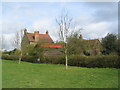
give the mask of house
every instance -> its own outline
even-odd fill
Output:
[[[47,30],[45,34],[40,34],[39,31],[34,31],[34,33],[30,33],[26,31],[28,30],[26,28],[24,31],[24,36],[23,36],[21,45],[22,51],[23,49],[25,53],[27,51],[25,51],[29,44],[30,45],[34,45],[34,46],[39,44],[39,45],[43,47],[56,48],[62,48],[62,45],[58,44],[59,43],[54,43],[51,37],[50,36],[48,31]]]
[[[85,44],[85,50],[81,52],[83,53],[86,53],[90,55],[97,55],[101,54],[101,52],[103,48],[99,40],[100,39],[88,39],[90,40],[86,39],[83,39],[82,35],[81,34],[79,38],[83,40]]]

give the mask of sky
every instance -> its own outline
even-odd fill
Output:
[[[96,38],[100,39],[106,36],[108,32],[109,33],[113,33],[117,34],[118,32],[118,3],[116,2],[3,2],[2,5],[2,32],[0,32],[0,34],[4,35],[7,43],[6,50],[14,48],[10,42],[13,38],[14,35],[16,31],[19,31],[23,29],[23,28],[27,28],[28,30],[28,32],[32,33],[37,30],[38,31],[42,34],[43,34],[48,30],[51,37],[54,41],[58,40],[58,27],[56,23],[56,18],[58,18],[63,10],[67,10],[71,18],[72,16],[74,23],[75,23],[77,28],[83,28],[83,31],[82,29],[81,33],[85,39],[96,39]]]

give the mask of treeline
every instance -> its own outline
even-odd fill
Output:
[[[102,47],[101,51],[100,51],[101,53],[97,55],[90,56],[90,52],[86,51],[87,49],[88,51],[89,47],[88,48],[85,41],[80,38],[77,34],[69,37],[68,38],[68,65],[72,66],[89,67],[96,67],[107,68],[105,67],[114,68],[119,68],[119,62],[118,58],[120,54],[120,48],[119,44],[120,42],[117,36],[118,35],[113,34],[109,34],[101,40],[100,44]],[[34,63],[43,63],[60,64],[65,64],[65,57],[64,55],[56,56],[46,56],[45,57],[44,52],[49,51],[54,49],[52,48],[45,48],[37,46],[29,45],[26,51],[27,51],[25,55],[22,55],[21,61],[26,61]],[[20,56],[21,51],[16,49],[12,50],[14,51],[3,52],[2,59],[11,60],[17,60],[21,57]],[[64,48],[59,49],[55,48],[57,50],[63,53],[64,53]],[[64,42],[58,42],[61,43],[64,47]]]
[[[119,35],[114,34],[110,34],[108,33],[106,37],[102,38],[102,39],[101,43],[103,47],[102,54],[106,54],[104,55],[109,54],[107,55],[111,54],[115,54],[115,53],[119,55],[120,55],[120,40]]]
[[[82,55],[88,56],[95,55],[120,55],[120,47],[119,43],[120,45],[120,40],[116,34],[109,34],[108,32],[107,36],[106,36],[100,40],[97,39],[89,40],[82,39],[82,37],[78,37],[80,36],[76,33],[74,34],[68,38],[68,54],[71,55],[79,55],[77,54]]]

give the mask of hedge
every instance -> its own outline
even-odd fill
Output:
[[[71,66],[86,67],[93,68],[97,67],[100,68],[108,68],[106,67],[111,68],[120,68],[120,60],[118,60],[119,57],[115,55],[109,55],[93,56],[85,56],[75,55],[72,55],[68,56],[68,65]],[[53,56],[55,57],[51,56],[53,57],[44,56],[44,57],[42,60],[41,58],[39,62],[37,57],[29,56],[23,56],[22,59],[22,61],[25,61],[35,63],[43,63],[58,64],[65,64],[65,56]],[[2,55],[2,59],[11,60],[18,60],[19,58],[18,56],[12,55]]]
[[[36,57],[30,56],[26,55],[28,56],[23,56],[22,59],[22,61],[26,61],[28,62],[37,63],[38,62]]]
[[[15,55],[11,55],[3,54],[1,58],[7,60],[19,60],[19,56]]]
[[[114,55],[109,56],[111,55],[99,56],[86,56],[74,55],[70,55],[72,56],[68,56],[68,65],[71,66],[86,67],[92,68],[96,67],[101,68],[108,68],[106,67],[111,68],[119,68],[120,67],[119,63],[120,65],[120,60],[118,60],[118,56]],[[42,61],[42,63],[46,63],[59,64],[65,64],[65,56],[60,56],[58,57],[45,57],[45,60]]]
[[[47,57],[49,56],[45,56],[43,60],[41,60],[41,63],[46,63],[59,64],[65,64],[65,57],[63,56],[54,56],[56,57],[51,56]]]
[[[100,56],[94,57],[96,56],[92,56],[88,58],[87,57],[85,61],[86,67],[98,67],[102,68],[100,67],[105,68],[107,67],[112,68],[118,68],[119,67],[118,63],[119,65],[118,56]]]

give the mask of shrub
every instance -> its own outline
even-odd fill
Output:
[[[33,56],[25,55],[27,56],[22,56],[22,61],[32,62],[33,63],[37,63],[41,61],[37,61],[38,58],[34,56]]]
[[[46,56],[43,58],[45,59],[40,62],[45,63],[58,64],[65,64],[65,57],[63,56],[58,56],[52,57],[54,56]]]
[[[19,58],[19,56],[15,55],[9,55],[3,54],[2,57],[2,59],[11,60],[18,60]]]
[[[106,68],[106,67],[113,68],[118,68],[118,56],[112,56],[109,55],[105,56],[92,56],[86,57],[85,62],[86,67],[92,67],[95,68],[93,67]]]
[[[71,66],[78,66],[83,67],[96,68],[94,67],[103,68],[108,68],[106,67],[112,68],[116,68],[120,67],[118,64],[120,61],[118,61],[118,56],[114,55],[110,55],[100,56],[85,56],[75,55],[71,55],[69,56],[68,57],[68,65]],[[42,62],[42,63],[46,63],[59,64],[65,64],[65,56],[60,56],[58,57],[45,57],[43,61]]]
[[[70,55],[72,56],[68,56],[68,65],[73,66],[85,66],[84,63],[85,57],[77,55]]]

